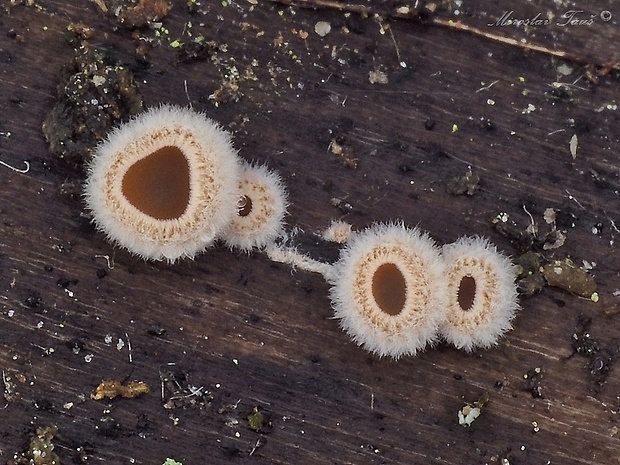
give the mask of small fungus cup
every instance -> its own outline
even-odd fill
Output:
[[[94,224],[114,243],[146,259],[175,261],[180,258],[191,257],[208,247],[234,217],[239,196],[239,160],[228,133],[207,117],[190,109],[167,105],[163,105],[149,110],[114,130],[96,149],[88,170],[84,193],[86,205],[92,212]]]
[[[330,296],[336,317],[340,320],[340,325],[357,344],[378,355],[396,358],[405,355],[414,355],[436,340],[439,324],[445,319],[446,295],[445,290],[447,286],[442,258],[434,242],[427,234],[400,224],[376,224],[362,232],[353,234],[341,255],[328,279],[332,285]]]
[[[221,237],[230,248],[237,248],[248,252],[254,248],[262,249],[271,244],[284,233],[283,220],[288,205],[286,191],[280,177],[266,167],[243,163],[239,183],[240,198],[238,198],[234,216]]]
[[[448,311],[446,319],[441,328],[441,332],[444,338],[458,348],[471,351],[478,347],[487,348],[496,344],[499,337],[512,328],[511,321],[519,307],[515,282],[514,264],[502,254],[486,239],[479,237],[462,237],[455,242],[444,246],[442,252],[447,269],[448,285],[447,289],[448,299]]]

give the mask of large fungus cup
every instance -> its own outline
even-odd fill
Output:
[[[442,250],[447,269],[448,285],[447,289],[448,299],[448,311],[446,319],[441,328],[441,333],[446,340],[459,348],[471,351],[478,347],[487,348],[496,344],[499,337],[511,328],[511,321],[519,307],[515,282],[514,266],[508,258],[499,252],[488,240],[478,237],[462,237],[454,243],[445,245]]]
[[[146,259],[175,261],[180,258],[193,256],[210,245],[235,215],[239,192],[239,160],[228,133],[207,117],[190,109],[166,105],[149,110],[116,129],[96,149],[88,170],[84,193],[87,208],[91,210],[95,225],[114,243]]]
[[[354,234],[344,249],[329,278],[332,285],[330,296],[336,317],[340,320],[340,325],[357,344],[378,355],[397,358],[404,355],[414,355],[436,340],[439,324],[444,320],[446,303],[445,296],[446,283],[443,262],[434,241],[426,234],[399,224],[376,224],[364,231]]]

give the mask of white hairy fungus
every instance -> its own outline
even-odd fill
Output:
[[[237,203],[236,214],[223,233],[222,238],[229,247],[248,251],[255,247],[261,249],[272,243],[283,234],[283,219],[288,205],[286,191],[279,176],[265,167],[244,163],[240,177],[239,184],[240,196]]]
[[[347,242],[351,236],[352,232],[352,228],[351,224],[345,222],[340,220],[333,220],[328,228],[324,230],[321,234],[322,239],[328,241],[343,244]]]
[[[92,211],[94,224],[114,243],[146,259],[174,261],[183,257],[192,257],[210,245],[235,214],[238,197],[239,160],[228,133],[207,117],[190,109],[167,105],[163,105],[149,110],[114,130],[96,149],[89,167],[84,194],[87,207]]]
[[[357,344],[380,356],[391,356],[395,358],[405,355],[414,355],[436,340],[438,327],[445,317],[445,290],[447,286],[442,258],[434,242],[427,234],[400,224],[376,224],[360,233],[353,234],[347,246],[342,249],[341,255],[328,279],[332,285],[330,296],[336,317],[340,320],[340,325]]]
[[[448,281],[448,312],[441,330],[443,337],[458,348],[471,351],[478,347],[487,348],[497,343],[498,338],[511,328],[511,321],[519,307],[515,282],[514,264],[502,254],[486,239],[479,237],[463,237],[453,243],[445,245],[441,251],[446,265]]]

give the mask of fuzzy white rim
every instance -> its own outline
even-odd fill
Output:
[[[471,351],[478,347],[487,348],[496,344],[498,339],[512,327],[511,322],[519,308],[515,283],[514,265],[507,257],[497,251],[495,247],[486,239],[479,237],[462,237],[454,243],[445,245],[441,251],[446,263],[448,282],[448,312],[441,330],[443,337],[458,348]],[[458,299],[459,287],[464,276],[471,277],[475,282],[475,292],[471,307],[466,310],[462,309]]]
[[[403,355],[414,355],[436,340],[438,327],[445,314],[445,280],[443,263],[433,240],[426,234],[417,229],[408,228],[400,223],[376,224],[362,232],[353,234],[348,244],[343,250],[330,278],[331,285],[330,296],[336,317],[340,319],[340,325],[357,344],[378,355],[397,358]],[[373,297],[372,280],[378,267],[387,263],[395,265],[402,274],[406,284],[406,296],[403,308],[397,315],[389,315],[381,309]]]
[[[84,196],[87,207],[92,211],[95,224],[112,242],[146,259],[174,261],[183,257],[192,257],[213,242],[217,235],[232,219],[238,195],[239,160],[232,146],[229,134],[203,114],[186,108],[168,105],[163,105],[149,110],[117,128],[97,148],[88,169],[88,177],[85,185]],[[190,195],[188,205],[184,213],[178,218],[167,220],[158,220],[143,213],[127,200],[122,192],[122,180],[126,172],[135,162],[166,146],[176,146],[186,158],[190,169]]]

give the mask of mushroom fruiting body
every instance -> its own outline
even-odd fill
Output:
[[[283,219],[288,205],[286,191],[279,176],[264,166],[243,163],[239,181],[239,190],[240,194],[233,218],[222,234],[222,238],[229,247],[249,251],[253,248],[261,249],[272,243],[283,234]]]
[[[92,212],[94,223],[111,241],[146,259],[174,261],[183,257],[191,257],[209,246],[235,215],[239,191],[239,160],[228,133],[207,117],[190,109],[167,105],[162,105],[151,109],[117,128],[95,150],[88,171],[84,194],[87,206]]]
[[[463,237],[453,243],[445,245],[441,251],[446,264],[448,280],[448,312],[441,330],[443,337],[458,348],[471,351],[478,347],[487,348],[497,343],[498,338],[511,328],[511,321],[519,307],[515,282],[514,264],[502,254],[486,239],[479,237]]]
[[[397,358],[403,355],[414,355],[436,340],[439,324],[444,320],[446,303],[445,296],[446,283],[443,263],[435,243],[427,234],[400,224],[376,224],[360,233],[354,233],[335,264],[329,280],[332,285],[330,296],[336,317],[340,320],[340,325],[359,345],[380,356],[390,356]]]

